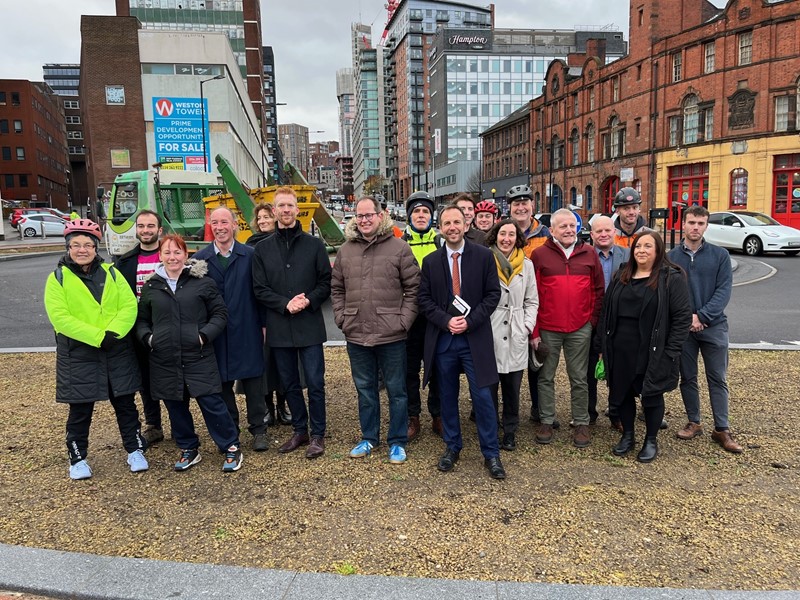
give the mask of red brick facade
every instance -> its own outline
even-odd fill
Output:
[[[577,69],[560,60],[550,63],[543,95],[531,101],[530,169],[532,189],[542,197],[543,211],[578,202],[584,213],[609,212],[611,199],[620,185],[633,185],[642,191],[644,210],[679,199],[708,204],[712,210],[727,206],[729,160],[731,155],[748,156],[758,144],[785,144],[791,135],[797,148],[797,101],[800,70],[800,0],[764,2],[757,0],[732,1],[721,11],[704,0],[647,0],[631,4],[629,55],[610,64],[588,56]],[[751,157],[759,171],[751,174],[751,206],[755,201],[755,192],[772,192],[762,178],[772,179],[772,157],[759,167],[756,158]],[[690,177],[694,173],[701,177],[683,188],[678,185],[678,173]],[[788,98],[780,101],[781,115],[776,115],[780,95]],[[484,174],[488,166],[486,149],[484,145]]]
[[[108,192],[116,176],[127,171],[148,169],[146,141],[138,39],[139,23],[135,17],[83,16],[81,20],[82,47],[80,93],[87,153],[87,168],[89,185],[92,192],[100,185]],[[117,162],[128,153],[129,166],[119,162],[112,167],[112,150]],[[120,88],[124,93],[124,101],[120,95]]]
[[[69,165],[64,114],[59,98],[43,83],[20,80],[0,80],[0,174],[0,189],[3,198],[33,202],[66,210],[68,206],[68,173]]]

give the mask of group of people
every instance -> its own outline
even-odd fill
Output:
[[[45,305],[57,339],[57,401],[69,403],[66,438],[72,479],[89,478],[88,437],[94,402],[109,399],[114,408],[131,472],[147,471],[146,447],[164,439],[160,403],[167,407],[173,439],[180,451],[174,470],[187,470],[201,460],[199,439],[188,403],[196,399],[210,436],[224,456],[222,471],[238,471],[243,461],[237,391],[245,396],[246,419],[254,451],[268,450],[267,426],[290,422],[293,432],[277,451],[288,454],[305,446],[305,457],[315,459],[325,453],[326,411],[323,304],[331,298],[335,323],[344,333],[358,404],[361,439],[350,452],[352,459],[368,457],[381,445],[381,386],[388,395],[389,425],[386,435],[388,463],[404,464],[408,443],[420,435],[423,388],[434,431],[445,443],[436,468],[452,471],[463,447],[459,401],[460,373],[466,376],[480,448],[488,474],[496,480],[507,477],[499,453],[516,449],[522,377],[528,376],[536,443],[551,444],[557,431],[555,375],[563,351],[570,388],[572,443],[580,449],[591,445],[591,426],[598,420],[596,366],[601,361],[607,375],[609,420],[622,434],[612,453],[622,456],[634,449],[638,397],[646,433],[637,460],[650,463],[658,455],[657,434],[664,421],[664,394],[680,385],[688,421],[676,435],[685,441],[703,434],[698,387],[698,353],[703,354],[714,419],[713,439],[730,452],[742,452],[728,427],[727,326],[724,310],[731,294],[732,276],[728,253],[702,240],[709,212],[696,205],[684,211],[684,240],[668,254],[661,236],[643,225],[638,191],[625,187],[615,196],[615,217],[599,216],[592,221],[592,246],[578,239],[576,215],[564,208],[553,213],[549,229],[534,219],[531,188],[522,184],[507,191],[510,218],[499,219],[495,204],[462,195],[440,210],[438,231],[433,227],[434,201],[424,192],[414,192],[406,202],[408,226],[398,231],[384,206],[370,195],[359,199],[332,267],[323,242],[301,230],[296,192],[288,186],[276,190],[273,204],[257,204],[250,240],[237,242],[238,217],[223,206],[210,212],[208,220],[214,241],[191,258],[181,236],[163,235],[159,214],[142,210],[136,220],[137,246],[109,266],[98,257],[100,227],[85,218],[71,221],[65,228],[67,252],[46,282]],[[142,430],[134,399],[139,390],[146,424]]]

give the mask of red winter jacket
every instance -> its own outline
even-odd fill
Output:
[[[563,333],[570,333],[578,330],[590,321],[593,328],[598,325],[604,291],[604,279],[601,265],[596,252],[591,246],[579,241],[575,246],[568,260],[563,251],[553,239],[549,239],[532,253],[531,259],[534,264],[539,295],[539,308],[536,327],[532,337],[539,337],[539,329]]]

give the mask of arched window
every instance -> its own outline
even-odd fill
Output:
[[[571,165],[577,165],[579,162],[579,134],[577,128],[574,128],[570,135],[571,157]]]
[[[585,208],[587,211],[591,211],[593,207],[592,204],[592,185],[586,185],[584,192],[584,196]]]
[[[534,205],[533,209],[534,213],[539,212],[540,206],[541,206],[540,202],[541,198],[539,190],[534,193]]]
[[[537,140],[535,146],[535,162],[536,160],[535,168],[536,172],[543,172],[543,165],[542,144],[540,140]]]
[[[570,202],[573,206],[577,206],[577,191],[576,187],[571,187],[570,190]]]
[[[730,172],[730,208],[746,208],[747,204],[748,188],[748,170],[741,168],[736,168]]]
[[[564,144],[558,135],[553,135],[551,140],[550,153],[551,153],[550,158],[551,158],[550,165],[552,169],[561,169],[564,165]]]
[[[684,100],[683,107],[683,140],[684,144],[688,144],[697,143],[700,129],[698,99],[696,95],[690,95]]]
[[[609,127],[610,131],[609,140],[610,149],[609,154],[609,158],[616,158],[625,154],[625,141],[626,131],[624,127],[617,116],[613,116],[609,123]]]
[[[587,141],[586,144],[586,162],[595,162],[595,128],[594,124],[590,122],[586,129],[586,133],[585,133]]]
[[[563,192],[560,186],[556,184],[553,184],[551,190],[551,199],[550,197],[551,205],[551,211],[549,212],[554,212],[559,209],[563,207]]]

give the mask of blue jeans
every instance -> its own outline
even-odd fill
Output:
[[[360,425],[363,439],[378,447],[380,439],[380,399],[378,387],[378,368],[382,371],[389,400],[389,428],[387,438],[388,444],[405,446],[407,442],[407,404],[408,398],[406,388],[406,344],[404,339],[400,341],[368,347],[348,342],[347,347],[353,379],[358,395]]]
[[[210,435],[220,450],[225,451],[232,445],[239,445],[239,439],[237,429],[221,395],[216,393],[203,396],[198,396],[196,400],[200,408]],[[170,419],[172,435],[178,448],[185,450],[198,448],[200,444],[189,407],[189,400],[164,400]]]
[[[270,352],[274,355],[280,381],[283,386],[292,417],[293,432],[300,434],[308,433],[310,420],[310,432],[312,436],[324,437],[326,428],[326,416],[324,380],[325,370],[323,348],[322,344],[296,348],[272,347]],[[304,371],[308,393],[308,409],[306,406],[300,382],[298,358]]]
[[[460,423],[459,408],[459,386],[461,369],[466,375],[475,415],[481,452],[485,458],[494,458],[499,456],[497,417],[490,389],[491,386],[479,387],[475,384],[475,373],[472,355],[465,335],[452,335],[446,332],[440,332],[434,359],[439,385],[443,436],[447,448],[459,453],[463,446]]]
[[[728,353],[728,325],[727,321],[697,332],[692,332],[684,343],[680,360],[680,368],[681,378],[680,389],[688,420],[697,423],[701,422],[700,400],[698,385],[698,353],[702,353],[715,428],[720,430],[728,429],[729,393],[727,381]]]

